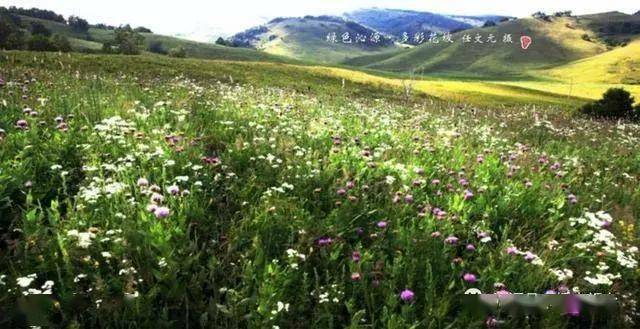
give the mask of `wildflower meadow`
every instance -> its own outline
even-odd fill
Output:
[[[0,64],[0,327],[147,328],[636,328],[640,325],[637,300],[640,289],[638,222],[640,215],[640,125],[586,119],[563,107],[528,105],[481,107],[440,100],[379,85],[356,83],[283,64],[265,65],[120,56],[16,52],[4,52]],[[612,294],[618,307],[604,314],[582,310],[514,315],[498,311],[477,314],[462,303],[468,292],[503,295],[519,293],[556,294]]]

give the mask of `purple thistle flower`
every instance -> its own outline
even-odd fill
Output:
[[[156,193],[153,193],[152,197],[151,195],[151,200],[156,203],[158,204],[163,202],[164,201],[164,197],[160,194]]]
[[[400,298],[405,302],[411,302],[414,298],[414,292],[408,289],[404,289],[400,294]]]
[[[406,203],[410,204],[413,203],[414,200],[413,195],[407,194],[409,195],[406,195],[404,199]]]
[[[149,185],[149,181],[145,178],[139,178],[137,181],[137,185],[140,187],[145,187]]]
[[[433,179],[431,182],[432,185],[438,185],[442,182],[438,179]]]
[[[475,283],[477,282],[477,278],[474,274],[470,273],[465,273],[463,276],[463,280],[469,283]]]
[[[352,254],[352,260],[357,263],[358,262],[360,261],[361,257],[361,255],[359,251],[353,251]]]
[[[355,183],[352,181],[348,181],[346,185],[347,189],[353,189],[355,187]]]
[[[26,129],[28,125],[28,122],[25,120],[21,119],[16,122],[16,126],[20,129]]]
[[[469,190],[465,190],[464,195],[464,200],[469,200],[473,198],[474,194]]]
[[[476,251],[476,247],[472,244],[467,244],[466,249],[468,251],[472,251],[470,252]]]
[[[453,236],[449,236],[443,241],[446,243],[451,245],[455,245],[457,244],[459,239],[457,237]]]
[[[157,207],[159,208],[155,209],[154,214],[158,219],[167,218],[170,214],[170,210],[166,207]]]
[[[318,240],[317,242],[319,246],[325,246],[329,245],[334,241],[329,237],[323,237],[319,239]]]
[[[509,246],[511,247],[507,247],[506,251],[508,255],[513,255],[518,253],[518,248],[514,246]]]
[[[180,190],[178,186],[176,185],[172,185],[167,188],[167,190],[170,194],[175,195],[179,194]]]
[[[385,221],[380,221],[376,223],[377,227],[383,229],[387,227],[387,222]]]

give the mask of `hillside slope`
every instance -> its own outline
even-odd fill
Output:
[[[277,18],[262,26],[252,28],[244,32],[237,34],[230,38],[231,42],[238,45],[259,49],[271,54],[280,55],[302,60],[309,60],[324,63],[337,63],[354,57],[388,51],[397,48],[391,39],[380,35],[380,42],[371,42],[371,36],[378,32],[354,22],[348,21],[338,17],[328,16],[307,16],[297,18]],[[344,43],[341,36],[347,32],[350,43]],[[355,41],[357,34],[366,39],[359,42]],[[326,40],[329,35],[334,35],[337,40]]]
[[[476,74],[496,76],[501,75],[517,75],[529,69],[545,68],[596,55],[607,51],[606,46],[600,42],[583,40],[583,36],[592,32],[580,26],[574,18],[553,18],[550,22],[537,19],[528,18],[506,22],[493,27],[471,29],[454,34],[453,43],[425,44],[401,54],[366,66],[372,68],[400,72],[417,71],[421,73],[447,73]],[[480,44],[472,42],[476,35],[481,35],[483,40],[491,34],[497,38],[496,44],[486,43]],[[527,50],[521,49],[519,39],[521,35],[532,36],[533,42]],[[511,35],[514,43],[503,43],[502,39],[505,34]],[[469,35],[473,38],[471,43],[462,43],[463,35]]]
[[[187,57],[206,59],[249,61],[288,62],[296,62],[296,61],[286,58],[250,49],[242,48],[227,47],[214,44],[204,43],[151,33],[141,33],[145,38],[145,49],[152,43],[159,43],[165,50],[180,46],[186,50]],[[91,27],[87,33],[74,31],[68,25],[53,21],[24,16],[19,17],[25,22],[29,22],[36,21],[41,23],[54,33],[64,35],[69,39],[73,49],[77,51],[95,51],[101,49],[102,43],[113,39],[114,35],[114,30],[102,29]]]
[[[605,53],[577,61],[548,70],[540,71],[541,74],[568,81],[572,81],[578,83],[593,83],[591,82],[606,83],[640,84],[640,40],[637,40],[624,47],[618,48]]]

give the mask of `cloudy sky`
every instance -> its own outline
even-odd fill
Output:
[[[145,26],[151,28],[154,32],[171,35],[182,34],[193,39],[202,39],[219,35],[228,35],[265,22],[274,17],[331,14],[339,14],[355,9],[372,7],[421,10],[447,14],[467,15],[496,14],[523,17],[539,10],[550,12],[565,10],[571,10],[577,14],[583,14],[617,10],[628,13],[633,13],[640,10],[640,2],[636,0],[608,0],[604,1],[582,0],[538,0],[534,1],[460,0],[453,1],[431,0],[211,0],[207,1],[187,0],[173,1],[149,0],[0,0],[0,6],[36,7],[53,10],[65,16],[76,15],[87,19],[91,23],[103,23],[114,25],[129,23],[135,26]]]

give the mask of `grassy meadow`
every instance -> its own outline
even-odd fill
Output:
[[[0,328],[16,328],[32,325],[47,327],[185,328],[635,328],[640,322],[636,292],[640,290],[640,272],[637,267],[640,211],[640,126],[626,123],[594,121],[576,115],[571,109],[591,95],[576,88],[573,97],[531,84],[428,80],[408,84],[402,77],[382,77],[344,69],[283,64],[175,59],[160,57],[12,52],[0,52]],[[516,317],[501,312],[480,316],[463,307],[462,298],[471,287],[486,293],[613,293],[619,300],[614,313],[574,317],[552,312]]]

